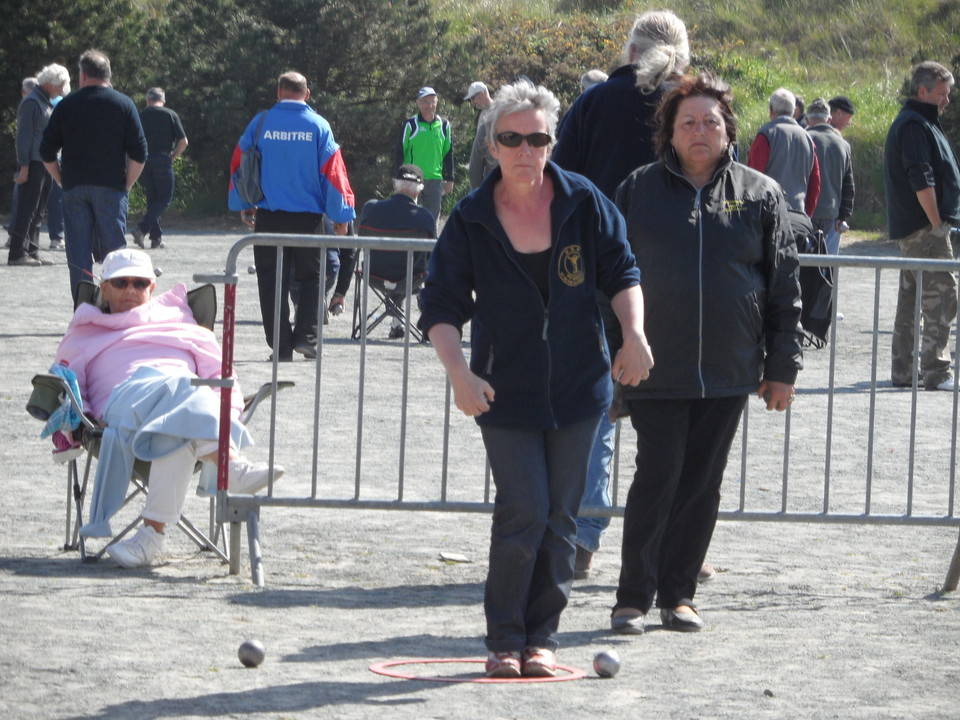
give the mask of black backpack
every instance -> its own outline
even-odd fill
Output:
[[[801,322],[803,333],[803,346],[821,349],[826,346],[829,329],[834,316],[832,304],[833,272],[832,267],[801,266],[799,271],[802,305]],[[799,254],[827,255],[824,232],[814,228],[808,215],[790,209],[789,216],[797,250]]]

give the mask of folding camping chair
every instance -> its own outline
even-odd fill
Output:
[[[368,334],[388,318],[396,318],[404,328],[408,326],[405,310],[407,291],[407,252],[388,250],[364,250],[363,262],[357,264],[355,271],[356,275],[352,340],[359,340],[362,332]],[[428,252],[413,252],[413,279],[409,291],[412,296],[417,294],[425,279]],[[362,295],[364,283],[364,263],[369,265],[369,288],[377,301],[372,310],[368,309],[367,316],[363,319]],[[414,324],[409,324],[410,335],[420,342],[424,341],[423,335]]]
[[[33,389],[26,410],[34,417],[44,422],[67,400],[80,417],[81,425],[73,434],[79,445],[53,454],[53,460],[67,467],[67,490],[64,550],[79,550],[83,562],[93,562],[101,558],[109,546],[121,540],[139,524],[139,516],[117,533],[96,554],[88,555],[84,540],[79,533],[83,520],[83,509],[90,483],[93,461],[99,454],[102,430],[93,420],[82,412],[80,399],[75,396],[69,384],[60,377],[52,374],[38,374],[32,380]],[[210,497],[210,529],[206,534],[184,515],[180,519],[176,526],[202,550],[213,551],[224,563],[229,561],[227,554],[217,544],[222,535],[220,526],[215,526],[213,509],[215,498]],[[198,324],[213,330],[217,310],[216,289],[208,283],[188,292],[188,304]],[[148,489],[150,463],[137,459],[134,466],[130,490],[121,507],[125,506]],[[272,395],[272,384],[266,383],[253,395],[246,398],[240,421],[247,425],[260,402]],[[93,283],[83,282],[79,285],[77,307],[82,302],[99,304],[99,290]],[[293,386],[292,382],[282,381],[277,384],[277,390]],[[82,475],[80,471],[81,457],[86,450],[87,455]],[[198,463],[195,472],[209,463]]]

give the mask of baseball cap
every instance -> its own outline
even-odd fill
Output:
[[[488,90],[487,86],[482,81],[474,81],[470,85],[466,94],[463,99],[464,101],[468,101],[476,95],[482,92],[487,92]]]
[[[420,89],[417,96],[417,99],[421,99],[428,96],[433,95],[437,95],[436,91],[432,87],[426,86]]]
[[[423,176],[421,168],[412,164],[404,164],[399,167],[395,175],[395,179],[423,183]]]
[[[845,96],[839,95],[829,99],[829,106],[833,109],[839,109],[852,115],[855,114],[854,106],[851,100]]]
[[[110,252],[104,259],[101,280],[108,280],[121,277],[129,277],[154,279],[155,275],[153,266],[149,255],[143,251],[131,248],[124,248]]]
[[[831,111],[826,100],[818,97],[810,103],[806,110],[807,115],[818,116],[823,116],[825,117],[830,115]]]

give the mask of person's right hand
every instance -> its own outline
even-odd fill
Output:
[[[337,316],[343,313],[345,299],[342,294],[334,294],[331,299],[328,310],[332,316]]]
[[[474,417],[482,414],[490,409],[490,405],[494,400],[495,391],[490,384],[472,372],[468,372],[459,380],[450,379],[454,393],[455,406],[468,416]]]
[[[255,227],[256,209],[247,209],[241,211],[240,214],[242,222],[250,227]]]
[[[21,185],[26,183],[28,179],[29,175],[29,166],[21,166],[19,171],[14,177],[14,184]]]

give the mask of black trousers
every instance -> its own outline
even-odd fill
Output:
[[[305,248],[284,248],[282,254],[283,269],[280,292],[279,333],[279,348],[273,348],[275,309],[277,250],[274,246],[254,246],[254,251],[261,312],[267,345],[278,353],[281,359],[291,358],[294,347],[302,344],[315,346],[317,339],[319,288],[322,256],[319,249]],[[323,216],[319,214],[260,210],[256,213],[255,232],[312,235],[317,233]],[[299,291],[294,322],[290,323],[290,269],[292,263],[293,277]]]
[[[693,599],[697,585],[697,575],[704,560],[713,534],[720,502],[720,488],[729,452],[746,400],[746,395],[725,398],[676,400],[634,400],[629,403],[630,417],[637,434],[636,472],[625,506],[621,572],[615,608],[628,607],[647,612],[656,598],[657,607],[671,608]]]
[[[26,255],[38,258],[40,228],[52,180],[43,163],[32,160],[29,164],[28,178],[26,182],[19,186],[16,210],[11,222],[8,261],[18,260]]]

